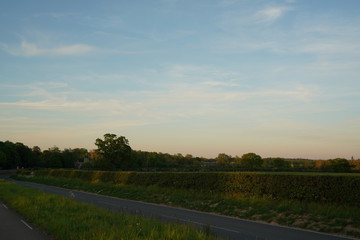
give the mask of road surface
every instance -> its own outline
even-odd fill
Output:
[[[7,205],[0,201],[0,239],[3,240],[50,240],[51,238],[43,233],[27,222],[20,216],[14,211],[10,209]]]
[[[18,181],[7,178],[8,181],[14,182],[20,185],[32,187],[50,193],[60,195],[72,198],[78,201],[85,202],[109,209],[115,211],[142,215],[146,217],[154,218],[169,222],[176,222],[188,224],[211,231],[220,237],[228,239],[251,240],[341,240],[347,240],[352,238],[337,236],[310,231],[250,221],[237,218],[185,209],[130,200],[106,196],[56,187],[34,183]]]

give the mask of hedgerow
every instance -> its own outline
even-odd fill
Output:
[[[340,204],[352,206],[360,206],[360,175],[344,174],[323,174],[315,173],[311,174],[277,173],[232,172],[144,172],[89,171],[81,170],[76,170],[52,169],[35,171],[36,176],[47,176],[78,179],[91,182],[100,182],[116,184],[143,186],[156,186],[166,188],[188,189],[196,191],[220,194],[237,194],[251,196],[256,196],[279,200],[283,199]]]

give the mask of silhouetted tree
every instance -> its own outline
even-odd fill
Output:
[[[218,164],[227,165],[225,164],[230,164],[232,160],[232,157],[231,156],[224,153],[219,153],[217,157],[216,156],[215,160]]]
[[[6,154],[2,151],[0,151],[0,169],[2,169],[6,168],[7,160]]]
[[[242,154],[241,161],[240,159],[241,165],[245,168],[250,169],[254,169],[261,168],[263,162],[262,157],[254,153],[248,153],[243,155]]]
[[[45,164],[45,167],[54,168],[62,168],[63,166],[62,155],[60,150],[58,147],[54,146],[55,147],[50,148],[47,150],[43,151],[42,156],[42,160]]]
[[[2,167],[4,169],[13,169],[19,167],[20,167],[21,162],[19,154],[18,155],[16,144],[13,143],[9,141],[5,141],[7,142],[0,142],[0,151],[2,151],[5,155],[7,157],[2,159],[5,160]]]
[[[277,158],[273,158],[272,161],[272,168],[276,170],[283,170],[289,167],[290,165],[289,163],[285,161],[285,159],[278,157]]]
[[[104,140],[97,138],[95,144],[98,148],[96,151],[100,157],[100,158],[95,161],[95,164],[101,168],[113,169],[117,168],[126,169],[130,168],[132,164],[131,161],[131,148],[129,145],[129,141],[123,136],[118,137],[114,134],[108,134],[110,133],[104,135]]]
[[[337,172],[350,172],[351,170],[351,166],[349,162],[346,159],[342,158],[338,158],[329,160],[328,161],[326,164],[326,168],[325,169],[330,171]]]
[[[29,168],[27,167],[34,167],[32,160],[32,152],[30,148],[26,146],[22,143],[17,142],[15,145],[16,150],[19,156],[19,157],[20,162],[19,167]]]

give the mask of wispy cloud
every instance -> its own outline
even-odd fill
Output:
[[[176,80],[180,82],[185,82],[183,81],[194,83],[194,82],[199,83],[199,82],[206,83],[211,83],[207,85],[209,85],[213,82],[230,82],[236,84],[234,79],[240,79],[241,77],[238,72],[230,71],[226,71],[212,66],[188,65],[176,64],[171,66],[165,72],[165,76]]]
[[[360,50],[360,44],[353,42],[347,42],[343,41],[345,42],[311,42],[299,48],[299,51],[308,53],[312,53],[331,54],[359,54]]]
[[[103,94],[91,92],[79,92],[65,88],[56,91],[38,87],[30,87],[28,92],[23,94],[22,99],[14,102],[0,102],[0,106],[3,108],[31,109],[43,111],[57,111],[73,113],[79,112],[92,114],[96,113],[99,116],[127,116],[131,118],[138,118],[140,115],[150,120],[161,113],[165,116],[176,116],[179,108],[185,111],[187,116],[198,115],[198,110],[208,106],[213,109],[225,104],[229,107],[233,107],[254,102],[272,103],[277,102],[300,101],[311,101],[316,91],[313,87],[301,86],[285,89],[274,89],[245,90],[234,83],[226,83],[211,81],[213,82],[185,83],[181,85],[177,84],[170,85],[165,89],[161,90],[145,91],[138,90],[117,92],[112,94],[107,93]],[[219,88],[219,86],[232,87],[237,87],[234,89],[230,89]],[[202,113],[206,115],[210,113]]]
[[[280,6],[276,7],[266,7],[259,10],[250,11],[238,14],[234,11],[223,15],[219,25],[227,33],[211,42],[211,50],[223,53],[243,52],[248,53],[262,51],[268,54],[283,55],[296,55],[302,57],[310,54],[316,59],[322,58],[333,59],[338,62],[347,62],[358,57],[360,51],[359,36],[360,28],[356,25],[342,19],[335,21],[329,17],[322,14],[316,15],[307,15],[299,9],[287,6]],[[285,18],[288,12],[293,10],[298,19],[294,21],[289,22],[288,27],[283,29],[274,24],[272,24]],[[249,34],[243,34],[245,30]],[[340,57],[343,60],[339,61]]]
[[[131,104],[126,104],[119,100],[115,99],[103,99],[95,101],[96,100],[71,100],[64,98],[59,97],[58,99],[53,99],[38,101],[28,100],[24,101],[10,102],[4,102],[0,103],[0,106],[5,107],[25,109],[32,109],[50,111],[75,112],[84,112],[95,113],[93,112],[102,113],[121,113],[127,111],[131,108]]]
[[[267,27],[272,24],[279,20],[286,15],[289,11],[295,10],[295,8],[288,5],[272,6],[263,6],[259,8],[258,5],[256,5],[249,8],[239,9],[233,10],[229,10],[220,15],[220,20],[217,25],[222,29],[229,33],[234,34],[240,34],[240,39],[244,39],[244,31],[258,34],[259,28]],[[250,29],[247,27],[251,27]]]
[[[263,9],[258,11],[254,16],[255,22],[258,23],[266,23],[270,24],[272,23],[283,16],[285,13],[291,10],[292,10],[292,8],[284,6],[280,6],[276,7],[267,7]]]
[[[51,48],[43,47],[36,44],[25,41],[22,41],[19,46],[13,47],[3,43],[0,46],[3,50],[12,55],[17,56],[33,57],[34,56],[72,56],[83,55],[95,51],[95,47],[85,44],[81,44],[67,45],[59,46]]]

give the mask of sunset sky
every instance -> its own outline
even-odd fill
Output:
[[[62,149],[82,147],[93,150],[95,139],[109,133],[127,137],[131,147],[136,150],[189,154],[196,156],[216,157],[219,152],[234,156],[253,151],[263,157],[293,157],[319,159],[360,157],[360,0],[354,0],[164,0],[105,1],[85,0],[70,1],[26,0],[2,0],[0,4],[0,141],[22,142],[30,147],[38,146],[43,150],[56,146]]]

